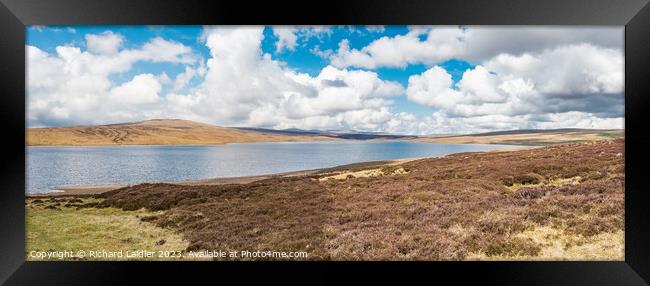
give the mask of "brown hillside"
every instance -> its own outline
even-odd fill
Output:
[[[27,128],[26,144],[30,146],[80,146],[103,145],[183,145],[206,144],[216,144],[254,142],[310,141],[315,140],[336,140],[333,138],[324,136],[276,134],[222,127],[185,120],[171,119],[157,119],[131,123],[91,126],[77,126],[53,128]]]

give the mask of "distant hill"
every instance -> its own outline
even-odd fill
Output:
[[[290,135],[321,135],[324,133],[319,131],[313,130],[304,130],[292,128],[293,129],[285,129],[281,130],[271,129],[260,128],[246,127],[234,127],[237,129],[241,130],[258,132],[263,133],[279,134]]]
[[[422,137],[415,139],[418,141],[435,143],[464,144],[495,144],[518,145],[540,146],[557,144],[574,143],[617,138],[624,138],[624,129],[612,129],[608,130],[600,129],[580,129],[568,128],[566,129],[528,130],[520,130],[502,131],[465,135],[438,136],[436,137]]]
[[[50,128],[27,128],[27,139],[26,144],[30,146],[82,146],[105,145],[191,145],[254,142],[312,141],[329,140],[338,140],[337,138],[312,134],[299,134],[263,132],[223,127],[185,120],[173,119],[156,119],[139,122],[90,126],[77,126]]]
[[[523,130],[501,131],[467,135],[419,136],[397,135],[373,132],[329,130],[329,131],[290,129],[281,130],[243,127],[224,127],[178,119],[154,119],[139,122],[88,126],[77,126],[46,128],[27,128],[26,142],[27,146],[85,146],[108,145],[195,145],[258,142],[324,141],[329,140],[360,140],[383,141],[392,140],[429,142],[433,143],[484,144],[539,145],[547,145],[590,141],[624,137],[623,130],[558,129],[550,130]]]
[[[418,138],[418,136],[404,135],[398,135],[373,132],[351,131],[329,131],[307,130],[295,129],[295,128],[280,130],[259,128],[239,127],[240,130],[254,131],[264,133],[292,135],[316,135],[341,139],[360,140],[405,140]]]

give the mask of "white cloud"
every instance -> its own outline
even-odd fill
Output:
[[[562,46],[557,48],[545,50],[538,54],[532,54],[526,53],[520,56],[515,56],[508,54],[502,54],[484,63],[487,68],[503,77],[518,77],[530,79],[541,93],[558,94],[565,96],[581,96],[585,94],[601,93],[622,94],[624,81],[623,56],[621,50],[602,48],[587,44],[574,45]]]
[[[330,26],[274,26],[272,29],[273,35],[279,39],[275,43],[275,53],[280,53],[285,50],[294,51],[300,39],[304,47],[311,38],[317,38],[318,40],[322,40],[324,36],[331,36],[333,32]]]
[[[621,28],[560,28],[538,27],[534,28],[452,27],[411,27],[409,33],[392,37],[383,37],[360,49],[350,49],[348,40],[342,40],[336,53],[318,51],[322,57],[329,57],[333,66],[341,67],[358,67],[372,69],[383,67],[404,67],[415,64],[434,66],[421,74],[411,76],[407,90],[408,98],[417,103],[433,108],[437,115],[427,124],[435,126],[437,131],[447,129],[436,122],[461,126],[458,130],[487,130],[488,125],[494,129],[531,127],[545,128],[549,126],[585,126],[608,128],[622,121],[615,118],[622,116],[623,68]],[[458,83],[454,84],[449,73],[434,64],[454,58],[459,58],[478,63],[476,67],[465,72]],[[554,114],[554,118],[573,116],[579,120],[536,121],[541,116],[522,118],[525,114]],[[411,124],[412,130],[422,130]],[[405,126],[394,122],[394,126]],[[451,123],[446,117],[454,118]]]
[[[122,41],[122,36],[111,33],[103,33],[98,35],[86,35],[88,51],[82,51],[80,47],[66,46],[57,46],[55,54],[51,55],[33,46],[27,46],[28,122],[29,126],[43,126],[98,123],[109,123],[142,119],[164,112],[155,104],[159,104],[161,85],[171,81],[166,74],[155,76],[149,74],[135,76],[128,82],[117,86],[110,79],[110,75],[129,71],[134,63],[141,61],[183,63],[190,63],[196,60],[190,48],[178,43],[158,38],[153,39],[137,49],[120,49]]]
[[[332,35],[333,33],[332,27],[328,26],[295,26],[297,30],[299,35],[303,38],[304,41],[306,41],[313,37],[317,38],[317,39],[321,40]]]
[[[554,113],[547,114],[548,118],[547,121],[536,122],[536,128],[543,129],[550,129],[570,126],[574,128],[587,128],[591,129],[595,128],[602,129],[619,129],[624,127],[624,121],[623,117],[600,118],[594,114],[586,112],[570,111],[572,112]]]
[[[207,28],[203,36],[212,56],[208,61],[204,81],[194,93],[166,97],[171,104],[184,107],[172,109],[180,116],[196,116],[204,121],[224,125],[257,126],[279,128],[343,128],[348,126],[359,128],[374,126],[379,119],[389,119],[378,115],[386,113],[390,98],[404,93],[403,87],[397,83],[381,80],[375,72],[338,69],[330,66],[323,68],[319,75],[314,77],[293,71],[282,63],[274,60],[267,54],[262,54],[261,45],[263,35],[261,27],[243,27],[239,28]],[[369,115],[366,122],[361,122],[362,117],[358,114]]]
[[[551,128],[571,127],[584,128],[622,128],[623,102],[623,56],[619,50],[596,47],[589,44],[579,44],[547,49],[535,54],[527,53],[517,56],[502,54],[484,63],[464,72],[460,81],[454,85],[450,73],[438,66],[434,66],[421,74],[410,76],[407,91],[408,99],[436,110],[432,124],[439,123],[461,126],[460,130],[486,131],[492,129]]]
[[[159,93],[162,88],[161,84],[155,76],[151,74],[142,74],[134,76],[132,80],[121,85],[115,87],[110,90],[110,100],[129,106],[156,102],[160,100]]]
[[[168,85],[172,83],[172,81],[170,77],[168,76],[166,72],[164,72],[160,74],[156,76],[155,75],[156,80],[162,85]]]
[[[133,60],[140,60],[156,62],[165,62],[189,64],[197,62],[197,57],[193,54],[191,48],[180,43],[166,40],[157,36],[143,45],[141,49],[123,51],[124,57]]]
[[[205,40],[213,56],[208,62],[205,80],[196,93],[187,95],[168,97],[171,101],[184,106],[183,110],[200,116],[203,120],[224,125],[247,125],[282,128],[317,128],[321,127],[338,128],[345,126],[362,126],[356,113],[363,112],[374,114],[387,106],[387,98],[404,93],[400,84],[381,80],[375,72],[341,70],[331,67],[326,67],[315,77],[298,73],[271,59],[270,55],[261,55],[260,45],[262,37],[262,30],[255,28],[219,28],[206,30]],[[368,120],[377,120],[376,115]],[[207,106],[212,108],[201,109]]]
[[[329,58],[333,55],[333,51],[330,49],[325,50],[321,50],[320,46],[318,45],[314,45],[310,50],[311,53],[321,58],[325,59]]]
[[[463,33],[462,29],[447,27],[445,28],[438,28],[427,30],[417,29],[413,29],[406,34],[389,37],[385,36],[373,41],[368,45],[359,50],[349,48],[349,42],[346,40],[342,40],[336,53],[330,59],[333,65],[340,67],[347,67],[352,66],[373,69],[380,67],[405,67],[410,64],[416,64],[423,63],[429,65],[451,58],[459,53],[463,48],[464,42],[460,40]],[[422,41],[420,37],[426,34],[426,40]]]
[[[346,38],[339,43],[339,47],[336,53],[330,56],[330,60],[332,65],[338,67],[361,67],[371,69],[378,67],[378,65],[371,55],[357,50],[351,50],[349,46],[349,42]],[[406,66],[403,63],[402,66]]]
[[[444,108],[451,109],[459,102],[463,101],[464,95],[460,92],[451,88],[453,83],[452,77],[442,68],[438,66],[434,66],[434,67],[424,72],[420,75],[414,75],[410,77],[407,92],[408,98],[414,102],[436,108]]]
[[[466,71],[458,84],[460,90],[467,95],[467,97],[474,99],[476,102],[487,103],[504,103],[508,99],[506,93],[499,91],[499,82],[496,75],[492,74],[482,66],[479,65],[472,69]],[[509,87],[514,84],[509,81],[504,83]],[[507,91],[515,91],[515,88],[508,88]],[[525,82],[522,88],[526,87]]]
[[[346,39],[341,42],[338,50],[330,58],[332,64],[337,67],[359,67],[373,69],[380,67],[404,67],[410,64],[423,64],[431,66],[443,61],[455,58],[459,58],[478,63],[503,53],[517,55],[524,53],[538,52],[563,45],[587,43],[597,46],[618,49],[622,49],[622,28],[614,27],[581,28],[559,27],[454,27],[450,26],[428,27],[414,26],[407,34],[390,37],[382,37],[359,49],[350,49]]]
[[[369,25],[365,28],[370,32],[377,33],[381,33],[385,31],[385,26],[381,25]]]
[[[414,116],[408,113],[399,113],[394,115],[387,125],[385,131],[397,134],[417,134],[422,135],[445,134],[467,134],[487,132],[498,130],[533,129],[541,129],[576,128],[614,129],[623,128],[624,122],[623,117],[601,118],[594,114],[586,112],[575,112],[549,113],[542,116],[529,115],[525,114],[512,116],[495,114],[470,117],[451,117],[441,112],[435,112],[431,115],[420,118]]]
[[[86,40],[87,47],[89,51],[97,54],[106,55],[113,55],[117,53],[122,44],[124,40],[123,36],[114,33],[109,31],[107,31],[101,34],[89,34],[85,36]]]
[[[294,51],[296,46],[297,40],[296,30],[292,27],[281,26],[279,27],[273,27],[273,33],[278,39],[275,45],[276,49],[276,53],[280,53],[285,49],[292,51]]]
[[[197,77],[201,77],[205,76],[206,68],[203,61],[201,61],[199,66],[197,67],[186,66],[184,72],[177,75],[174,81],[173,92],[177,92],[181,90],[187,86],[193,78]]]

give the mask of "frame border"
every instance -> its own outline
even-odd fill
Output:
[[[0,106],[0,122],[5,123],[6,146],[0,157],[2,163],[0,201],[0,283],[15,284],[86,284],[90,282],[102,284],[132,283],[135,275],[146,279],[164,272],[166,282],[208,278],[242,269],[259,271],[261,275],[247,275],[246,279],[274,280],[282,273],[305,275],[305,270],[318,270],[322,274],[343,271],[374,279],[405,282],[414,276],[390,276],[397,269],[412,274],[425,274],[432,278],[450,278],[457,282],[465,282],[477,278],[484,279],[481,283],[507,285],[646,285],[650,278],[650,227],[647,223],[650,217],[650,181],[646,180],[643,165],[650,161],[650,154],[646,149],[650,142],[649,128],[644,122],[644,113],[650,106],[650,57],[650,7],[647,0],[616,1],[612,0],[538,1],[494,0],[489,2],[477,0],[443,1],[409,0],[364,0],[352,2],[333,0],[318,4],[262,1],[255,3],[230,1],[210,2],[206,1],[142,0],[85,1],[81,0],[0,0],[0,96],[4,102]],[[25,159],[24,139],[25,133],[25,25],[114,25],[171,24],[178,25],[197,24],[354,24],[507,25],[625,25],[625,135],[626,139],[625,262],[417,262],[393,263],[362,262],[354,264],[335,262],[313,263],[201,263],[191,262],[169,263],[145,262],[25,262],[25,215],[24,211]]]

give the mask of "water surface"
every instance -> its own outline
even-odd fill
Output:
[[[494,150],[514,147],[510,145],[467,144],[438,144],[415,142],[379,142],[349,141],[347,142],[300,142],[248,143],[201,146],[103,146],[81,147],[26,147],[27,193],[39,193],[51,191],[63,186],[95,185],[102,184],[133,184],[147,182],[174,181],[259,175],[322,168],[360,162],[409,158],[441,156],[453,153]]]

